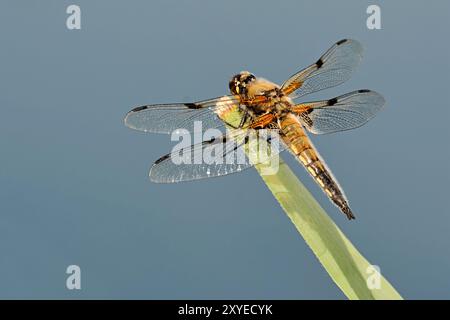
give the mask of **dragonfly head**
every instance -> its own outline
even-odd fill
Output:
[[[234,76],[233,77],[229,83],[229,87],[232,94],[237,95],[244,95],[247,91],[247,85],[252,82],[255,81],[256,77],[254,75],[247,71],[243,71],[238,74]]]

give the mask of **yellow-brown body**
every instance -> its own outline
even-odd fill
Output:
[[[234,77],[230,83],[230,89],[233,94],[238,97],[250,115],[249,127],[255,129],[273,128],[276,127],[279,131],[280,137],[287,146],[291,152],[304,167],[333,203],[350,219],[355,218],[349,206],[346,198],[338,183],[324,162],[308,137],[299,119],[297,114],[292,113],[295,107],[290,98],[282,93],[279,86],[267,80],[261,78],[257,78],[245,71]]]
[[[346,214],[349,219],[355,219],[348,205],[348,202],[338,183],[324,162],[308,137],[300,122],[296,116],[290,113],[288,113],[280,119],[280,136],[283,141],[289,148],[289,149],[296,158],[305,168],[312,177],[333,203],[337,205],[344,214]]]

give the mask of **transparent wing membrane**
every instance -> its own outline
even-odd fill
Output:
[[[278,158],[274,159],[277,154],[286,148],[279,140],[277,130],[233,130],[227,135],[223,135],[188,147],[176,149],[170,153],[158,159],[152,167],[149,174],[151,181],[159,183],[169,183],[194,180],[225,175],[242,171],[258,163],[263,163],[278,160]]]
[[[124,121],[127,126],[133,129],[141,131],[157,133],[164,133],[169,134],[178,129],[186,129],[191,132],[198,131],[204,131],[210,128],[219,128],[223,126],[224,122],[220,120],[216,113],[219,103],[221,108],[230,108],[240,104],[236,98],[229,96],[225,102],[222,97],[191,103],[159,104],[141,106],[134,109],[127,113]],[[195,121],[201,121],[201,130],[197,125],[194,129]]]
[[[332,99],[314,102],[306,102],[295,106],[291,111],[297,113],[304,126],[311,132],[315,134],[325,134],[353,129],[361,126],[372,118],[381,110],[385,103],[384,99],[379,93],[369,90],[360,90],[348,93]]]
[[[282,92],[287,95],[292,95],[292,98],[296,98],[315,92],[341,84],[350,78],[353,72],[359,64],[362,57],[363,47],[357,40],[345,39],[336,43],[315,63],[293,75],[282,85]]]

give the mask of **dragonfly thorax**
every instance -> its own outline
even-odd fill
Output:
[[[241,96],[242,95],[246,95],[248,91],[248,87],[250,83],[256,80],[256,77],[254,75],[247,71],[243,71],[238,74],[232,77],[232,78],[229,83],[229,87],[232,94]]]
[[[281,89],[278,85],[263,78],[256,77],[248,71],[243,71],[233,77],[229,83],[229,87],[232,94],[238,97],[241,102],[252,114],[257,115],[269,112],[280,114],[292,103],[288,97],[284,95]]]

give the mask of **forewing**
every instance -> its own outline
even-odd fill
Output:
[[[293,107],[291,111],[297,114],[304,125],[309,131],[315,134],[326,134],[353,129],[361,126],[372,118],[381,110],[385,103],[385,99],[377,92],[369,90],[360,90],[351,92],[329,100],[302,103]]]
[[[362,46],[358,41],[350,39],[345,39],[337,42],[315,63],[293,75],[283,84],[281,89],[285,95],[289,95],[293,98],[300,97],[313,92],[336,86],[348,80],[353,72],[359,64],[362,57],[363,50]]]
[[[124,120],[126,125],[133,129],[146,132],[161,133],[169,134],[178,129],[185,129],[191,132],[205,131],[210,128],[219,128],[224,126],[224,122],[217,116],[217,112],[225,108],[235,108],[240,104],[235,96],[227,96],[226,100],[222,97],[191,103],[160,104],[146,105],[135,108],[128,112]]]

